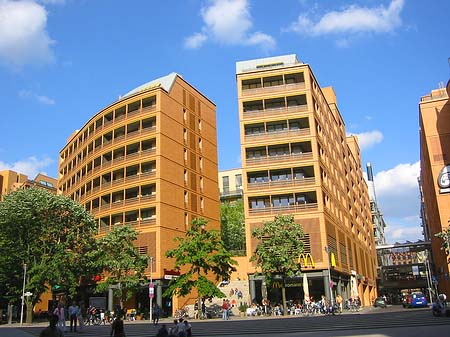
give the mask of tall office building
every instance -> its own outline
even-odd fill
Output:
[[[376,255],[367,185],[363,177],[359,149],[356,136],[347,137],[343,120],[337,106],[335,93],[331,87],[321,88],[308,64],[300,62],[294,54],[240,62],[236,64],[240,125],[246,234],[247,255],[252,256],[258,242],[250,236],[252,229],[274,219],[276,214],[293,214],[296,222],[302,224],[305,232],[304,244],[305,254],[299,261],[308,278],[310,294],[317,300],[324,293],[329,298],[339,293],[345,298],[358,295],[367,306],[376,295]],[[256,275],[254,265],[249,271],[251,297],[258,302],[267,291],[268,296],[277,296],[278,289],[266,289],[261,277]],[[288,298],[302,300],[301,279],[294,278],[286,281]]]
[[[423,96],[419,104],[420,134],[420,148],[421,170],[420,179],[422,202],[421,214],[425,232],[430,234],[432,254],[435,270],[436,280],[440,291],[450,296],[450,272],[445,251],[441,250],[442,240],[434,235],[449,227],[450,213],[450,103],[449,97],[450,91],[450,80],[446,88],[442,87],[432,91],[429,95]]]
[[[219,229],[219,203],[215,104],[176,73],[171,74],[147,83],[129,92],[94,115],[81,129],[74,132],[60,152],[58,191],[77,201],[93,214],[98,226],[98,235],[104,235],[115,226],[128,225],[140,232],[136,243],[141,253],[153,257],[152,276],[156,286],[156,302],[165,309],[168,302],[162,300],[162,292],[173,275],[173,261],[165,258],[165,252],[175,247],[174,237],[183,237],[193,218],[202,217],[209,220],[208,229]],[[143,292],[141,305],[148,305],[148,293]],[[181,307],[184,303],[174,303],[173,308]],[[146,273],[150,275],[150,267]]]

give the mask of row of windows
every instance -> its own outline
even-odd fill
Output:
[[[268,122],[264,123],[260,123],[248,124],[244,126],[245,131],[245,135],[255,135],[267,133],[272,133],[292,131],[296,131],[301,129],[305,129],[309,128],[309,122],[308,118],[304,118],[300,119],[295,119],[279,121]]]
[[[312,177],[314,177],[314,170],[313,166],[308,166],[306,167],[298,167],[283,169],[278,169],[266,171],[262,171],[252,172],[247,173],[247,179],[248,183],[263,183],[271,181],[276,181],[298,179],[302,179]]]
[[[149,208],[143,208],[131,210],[124,212],[117,213],[103,217],[99,219],[101,231],[103,229],[107,229],[109,226],[114,225],[128,224],[135,221],[144,221],[154,219],[156,216],[156,208],[153,207]]]
[[[276,86],[294,84],[300,83],[304,83],[304,76],[303,72],[298,72],[300,73],[285,74],[273,76],[251,79],[242,80],[242,89],[244,90],[269,87]]]
[[[316,192],[302,192],[300,193],[294,193],[278,195],[252,197],[248,199],[250,209],[262,208],[279,207],[284,207],[298,205],[302,205],[312,203],[317,203]]]
[[[126,116],[130,116],[135,114],[142,110],[147,110],[156,107],[156,96],[151,96],[130,103],[126,105],[121,106],[101,116],[88,126],[85,129],[75,141],[66,149],[62,155],[62,159],[68,158],[72,153],[76,152],[79,147],[91,136],[99,130],[110,123],[124,119]]]
[[[305,94],[302,95],[288,96],[266,99],[243,102],[243,112],[259,111],[267,109],[292,108],[291,107],[307,106],[307,99]]]
[[[156,149],[156,140],[152,138],[124,146],[108,152],[86,163],[78,172],[68,179],[62,184],[62,191],[64,192],[81,181],[92,172],[108,167],[112,164],[116,165],[126,159],[132,159],[135,157],[140,155],[153,154]]]
[[[251,159],[270,156],[282,156],[299,154],[312,152],[311,142],[300,142],[298,143],[283,144],[264,146],[260,147],[248,148],[246,150],[246,158]]]
[[[94,149],[96,150],[103,146],[109,145],[113,145],[117,142],[143,133],[146,131],[150,131],[154,129],[156,125],[156,118],[152,117],[137,121],[117,128],[100,136],[93,141],[88,144],[83,150],[78,153],[76,157],[71,160],[66,166],[64,166],[60,172],[61,175],[70,173],[70,171],[80,163],[81,163],[88,157],[92,154]]]
[[[100,207],[110,206],[114,204],[114,203],[118,203],[123,201],[127,201],[138,198],[147,199],[146,197],[154,196],[156,193],[156,184],[143,184],[145,185],[136,186],[129,188],[123,190],[115,191],[105,194],[86,203],[85,204],[86,210],[91,211],[96,209]]]

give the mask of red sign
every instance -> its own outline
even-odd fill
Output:
[[[152,298],[153,300],[154,296],[154,285],[153,283],[149,283],[149,298]]]

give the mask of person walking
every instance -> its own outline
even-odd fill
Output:
[[[67,332],[66,322],[65,313],[64,303],[63,302],[59,302],[57,308],[56,307],[53,313],[58,317],[57,327],[63,332]]]
[[[124,323],[122,319],[122,315],[120,314],[119,314],[112,324],[110,335],[110,337],[125,337],[124,327]]]
[[[72,302],[72,304],[69,308],[70,329],[70,332],[74,331],[75,333],[77,329],[77,320],[78,320],[77,316],[79,309],[77,302]]]
[[[225,299],[223,299],[222,308],[222,318],[223,320],[227,320],[227,303]]]
[[[53,314],[52,313],[49,317],[49,326],[42,330],[40,334],[39,333],[39,337],[64,337],[64,335],[62,331],[57,327],[57,325],[59,318],[57,315]]]
[[[159,323],[160,309],[159,305],[156,302],[153,306],[152,313],[152,317],[154,326],[155,326]]]

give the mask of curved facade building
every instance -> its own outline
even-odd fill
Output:
[[[152,276],[156,283],[156,301],[164,307],[161,294],[172,273],[173,262],[165,258],[165,252],[174,247],[173,237],[183,236],[192,219],[201,216],[209,221],[208,229],[219,229],[219,207],[215,105],[177,74],[173,73],[134,89],[97,113],[79,130],[73,133],[60,153],[58,191],[77,201],[93,214],[98,226],[98,235],[104,235],[115,226],[129,225],[140,233],[136,243],[141,253],[153,257]]]

